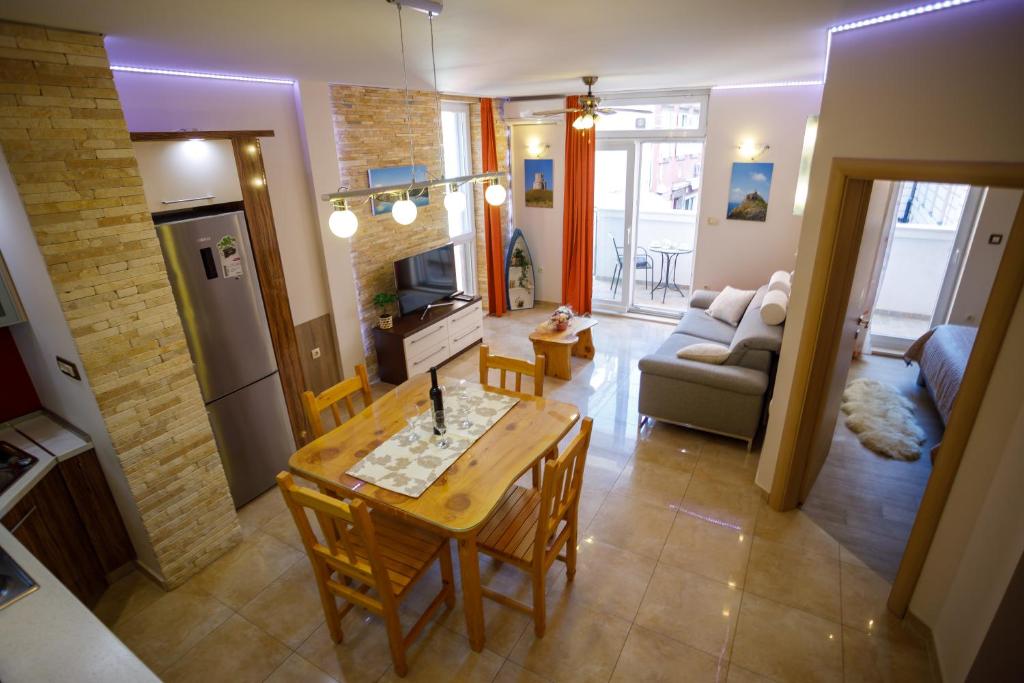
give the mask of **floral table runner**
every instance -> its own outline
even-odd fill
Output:
[[[478,385],[469,385],[444,397],[448,447],[440,447],[441,437],[433,435],[433,420],[429,409],[415,417],[410,425],[394,435],[363,458],[345,473],[380,487],[412,497],[418,497],[458,459],[479,438],[517,403],[519,399],[484,390]]]

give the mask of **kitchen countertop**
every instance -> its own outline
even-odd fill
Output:
[[[57,417],[44,411],[38,411],[0,425],[0,440],[6,441],[36,457],[39,461],[34,465],[0,495],[0,516],[4,515],[51,469],[59,462],[75,456],[92,448],[92,444],[89,438]]]
[[[108,629],[4,528],[0,525],[0,545],[40,585],[37,590],[0,610],[0,678],[4,683],[39,682],[73,680],[83,683],[94,682],[159,682],[159,678]]]

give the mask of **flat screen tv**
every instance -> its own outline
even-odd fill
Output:
[[[394,267],[400,314],[406,315],[451,296],[457,292],[454,245],[450,244],[396,261]]]

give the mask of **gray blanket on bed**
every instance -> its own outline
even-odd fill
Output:
[[[944,423],[948,421],[954,400],[959,390],[968,359],[974,343],[977,328],[957,325],[940,325],[927,332],[914,342],[903,356],[908,365],[913,361],[917,362]]]

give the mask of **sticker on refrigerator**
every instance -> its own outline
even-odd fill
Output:
[[[220,253],[223,276],[227,278],[236,277],[241,277],[243,274],[243,267],[240,253],[237,244],[237,240],[234,236],[226,235],[221,238],[217,244],[218,249]]]

